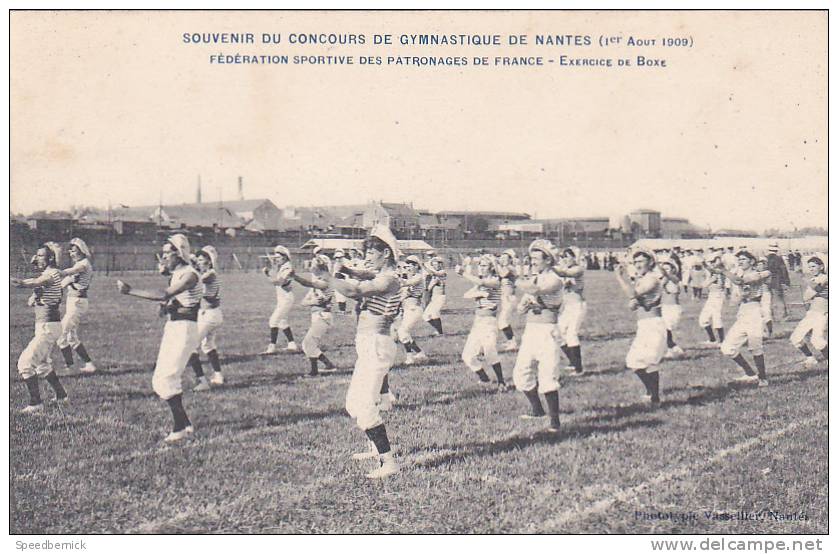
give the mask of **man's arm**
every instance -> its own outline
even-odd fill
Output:
[[[354,268],[343,265],[339,266],[339,271],[347,275],[352,278],[359,280],[369,280],[374,278],[378,274],[373,270],[358,268]]]
[[[300,284],[306,287],[310,288],[314,288],[320,290],[326,290],[328,286],[327,282],[313,275],[310,279],[301,276],[295,273],[291,274],[291,278]]]
[[[24,279],[14,278],[10,278],[10,283],[14,286],[20,288],[36,288],[48,284],[51,280],[51,275],[41,275],[41,276],[32,278]]]
[[[378,294],[385,294],[391,292],[398,288],[398,279],[394,276],[378,275],[371,279],[364,280],[359,283],[355,283],[339,279],[331,275],[328,275],[324,277],[330,287],[347,297],[355,299],[367,296],[372,296]]]
[[[72,276],[80,273],[85,270],[85,265],[87,265],[82,262],[84,261],[80,261],[68,268],[60,271],[62,277]]]
[[[165,289],[134,289],[128,284],[120,280],[116,281],[120,293],[140,298],[159,302],[166,301],[180,293],[185,291],[194,286],[198,283],[198,275],[193,272],[189,272],[177,282],[173,282]]]
[[[540,294],[549,294],[561,288],[562,284],[557,275],[550,273],[546,273],[541,275],[540,275],[537,283],[530,281],[525,281],[518,284],[518,288],[525,293],[537,295]]]
[[[580,276],[584,271],[580,265],[575,265],[571,267],[561,266],[553,266],[552,268],[553,272],[557,275],[561,277],[567,277],[574,278]]]

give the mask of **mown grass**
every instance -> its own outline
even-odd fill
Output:
[[[307,379],[303,354],[256,357],[267,343],[267,319],[273,307],[272,287],[257,274],[224,274],[224,325],[220,341],[227,384],[208,393],[185,393],[185,404],[197,428],[196,439],[178,447],[161,446],[170,423],[167,407],[151,392],[150,379],[163,323],[152,303],[118,296],[114,278],[96,277],[91,310],[81,334],[101,373],[63,378],[73,403],[36,418],[17,414],[27,395],[15,372],[17,356],[31,336],[32,318],[23,293],[13,292],[10,337],[10,483],[11,533],[287,533],[518,533],[522,532],[737,533],[822,533],[827,531],[827,370],[803,368],[787,337],[795,322],[777,323],[778,338],[766,343],[770,388],[730,388],[726,381],[737,373],[732,362],[697,346],[704,338],[696,322],[700,305],[687,300],[678,338],[688,357],[662,365],[663,406],[653,411],[645,405],[638,380],[623,370],[623,360],[636,325],[610,272],[591,272],[587,279],[588,317],[583,329],[583,355],[590,372],[581,378],[562,378],[563,433],[557,437],[543,432],[544,422],[519,421],[526,402],[518,392],[499,393],[477,381],[458,359],[472,321],[463,281],[451,278],[445,336],[432,339],[430,326],[421,328],[418,342],[432,358],[425,366],[393,369],[391,381],[400,403],[385,419],[404,472],[383,482],[369,482],[363,475],[372,466],[349,459],[366,442],[342,409],[354,359],[354,317],[340,315],[327,343],[329,356],[340,366],[338,374]],[[703,517],[703,511],[763,510],[806,514],[807,520],[715,521]],[[636,512],[698,512],[698,520],[686,523],[638,519]],[[309,323],[305,309],[296,308],[291,323],[300,342]],[[138,285],[160,285],[160,277],[125,277]],[[503,354],[504,370],[510,376],[515,355]],[[733,309],[726,308],[725,322],[732,325]],[[191,387],[191,371],[186,370],[187,392]]]

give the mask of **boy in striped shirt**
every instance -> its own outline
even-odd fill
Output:
[[[346,280],[340,280],[327,273],[324,277],[330,287],[359,302],[360,310],[355,341],[357,358],[346,398],[346,410],[355,420],[358,427],[364,431],[373,448],[368,451],[352,456],[358,460],[376,457],[380,466],[366,475],[371,479],[379,479],[398,473],[399,467],[394,459],[386,429],[380,414],[382,397],[389,393],[387,375],[396,358],[396,344],[388,333],[401,304],[400,283],[395,268],[400,251],[396,240],[389,228],[382,225],[375,225],[364,243],[366,264],[366,269],[336,268],[357,280],[357,284]]]
[[[305,278],[292,271],[290,277],[301,285],[310,289],[302,301],[302,305],[310,307],[311,311],[311,320],[309,329],[302,342],[302,349],[310,363],[309,376],[317,376],[321,372],[318,368],[318,362],[322,362],[324,366],[322,373],[332,373],[337,369],[321,349],[322,341],[332,326],[333,320],[332,310],[335,298],[334,290],[330,288],[323,276],[331,271],[328,258],[324,255],[318,255],[310,261],[311,271],[311,278]]]
[[[88,293],[93,275],[93,269],[90,259],[91,252],[85,242],[79,238],[75,238],[70,241],[69,252],[73,265],[61,272],[63,279],[61,284],[67,291],[66,311],[62,321],[62,330],[57,342],[67,367],[72,368],[74,350],[84,364],[79,371],[83,373],[95,373],[96,368],[87,352],[85,347],[78,337],[77,331],[83,317],[88,312]]]
[[[195,254],[195,266],[199,273],[203,292],[201,302],[202,306],[198,314],[198,330],[200,346],[190,357],[189,362],[198,380],[198,384],[193,388],[193,392],[201,392],[209,390],[211,385],[222,385],[224,381],[216,341],[217,332],[223,323],[223,315],[220,305],[221,301],[220,294],[221,285],[217,270],[217,250],[209,244]],[[208,380],[204,373],[200,358],[200,349],[206,354],[213,369],[213,376]]]
[[[203,290],[199,274],[190,264],[190,246],[187,238],[181,234],[174,234],[163,244],[160,267],[161,273],[171,277],[165,289],[146,290],[135,289],[119,279],[117,285],[119,293],[161,303],[162,313],[169,317],[164,329],[152,378],[152,388],[159,397],[167,402],[173,416],[173,429],[163,440],[168,443],[180,441],[193,434],[194,429],[182,403],[182,376],[189,358],[199,344],[197,319]]]
[[[418,322],[422,320],[423,311],[421,305],[425,284],[425,276],[421,269],[421,260],[414,254],[405,259],[405,277],[401,283],[403,290],[402,313],[402,321],[397,331],[399,341],[403,346],[406,353],[405,364],[409,365],[427,360],[427,355],[420,349],[412,335],[413,330]]]
[[[37,269],[41,270],[41,274],[37,277],[27,279],[11,278],[9,283],[18,288],[31,288],[35,291],[28,301],[35,311],[35,335],[21,354],[18,360],[18,371],[23,379],[29,393],[29,403],[20,412],[30,414],[43,412],[43,404],[40,393],[39,377],[43,377],[54,390],[56,402],[65,402],[68,396],[52,366],[50,353],[61,333],[60,305],[63,294],[61,272],[57,269],[59,250],[56,243],[47,243],[39,247],[33,259]]]
[[[498,333],[497,314],[502,301],[501,280],[498,275],[498,266],[492,255],[484,255],[479,258],[477,276],[473,275],[471,265],[466,265],[463,269],[462,277],[476,286],[465,293],[464,298],[475,299],[475,315],[473,324],[463,349],[462,358],[464,362],[477,376],[481,382],[489,383],[490,379],[484,368],[484,364],[491,367],[496,377],[499,390],[507,390],[497,349],[497,337]]]
[[[439,336],[443,335],[443,330],[441,318],[441,312],[446,300],[446,287],[447,273],[443,266],[443,259],[436,257],[432,257],[425,265],[425,269],[427,276],[427,290],[429,297],[428,303],[423,313],[423,319],[431,325]]]

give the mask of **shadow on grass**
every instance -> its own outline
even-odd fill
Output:
[[[626,369],[624,362],[613,364],[600,368],[596,366],[587,368],[585,373],[581,375],[574,375],[568,376],[574,381],[583,381],[590,377],[608,376],[625,373],[631,373],[631,370]],[[672,359],[662,360],[663,369],[667,371],[677,369],[680,362],[703,359],[704,358],[716,357],[722,359],[720,355],[716,349],[700,349],[696,350],[690,350],[688,354],[678,359]]]
[[[428,460],[416,462],[413,467],[433,468],[462,462],[470,458],[479,458],[507,452],[517,451],[541,444],[554,444],[584,439],[594,435],[598,435],[622,432],[634,428],[653,428],[664,424],[657,419],[646,419],[614,425],[606,425],[588,424],[563,426],[561,433],[553,433],[546,431],[540,431],[530,435],[518,435],[505,439],[494,441],[437,446],[433,449],[444,449],[457,450],[457,452],[435,456]],[[415,448],[411,453],[416,454],[431,449]]]
[[[587,418],[584,420],[595,422],[604,422],[615,421],[639,414],[658,412],[685,406],[698,406],[722,401],[727,397],[739,391],[756,389],[755,385],[741,385],[730,383],[721,383],[714,386],[699,386],[677,387],[663,390],[661,404],[657,407],[653,407],[645,402],[640,402],[627,406],[597,406],[590,409],[594,412],[603,414]],[[816,376],[826,374],[825,370],[811,370],[782,374],[772,377],[769,372],[769,382],[775,385],[804,381]],[[666,398],[667,393],[686,391],[693,393],[682,399]],[[638,391],[640,386],[638,382]]]
[[[582,335],[580,338],[583,344],[590,342],[606,342],[610,340],[630,338],[636,336],[636,331],[632,330],[633,331],[621,332],[615,332],[604,334],[586,336]]]
[[[209,422],[203,427],[209,429],[216,428],[220,429],[223,433],[239,431],[246,431],[252,429],[265,427],[266,428],[287,426],[302,422],[318,421],[338,417],[349,417],[346,411],[342,409],[295,413],[291,414],[263,415],[257,415],[235,419],[221,420]]]

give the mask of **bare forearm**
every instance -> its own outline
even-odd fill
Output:
[[[163,290],[157,290],[135,289],[132,288],[129,292],[126,293],[127,295],[148,300],[155,301],[164,301],[168,299],[166,292]]]

